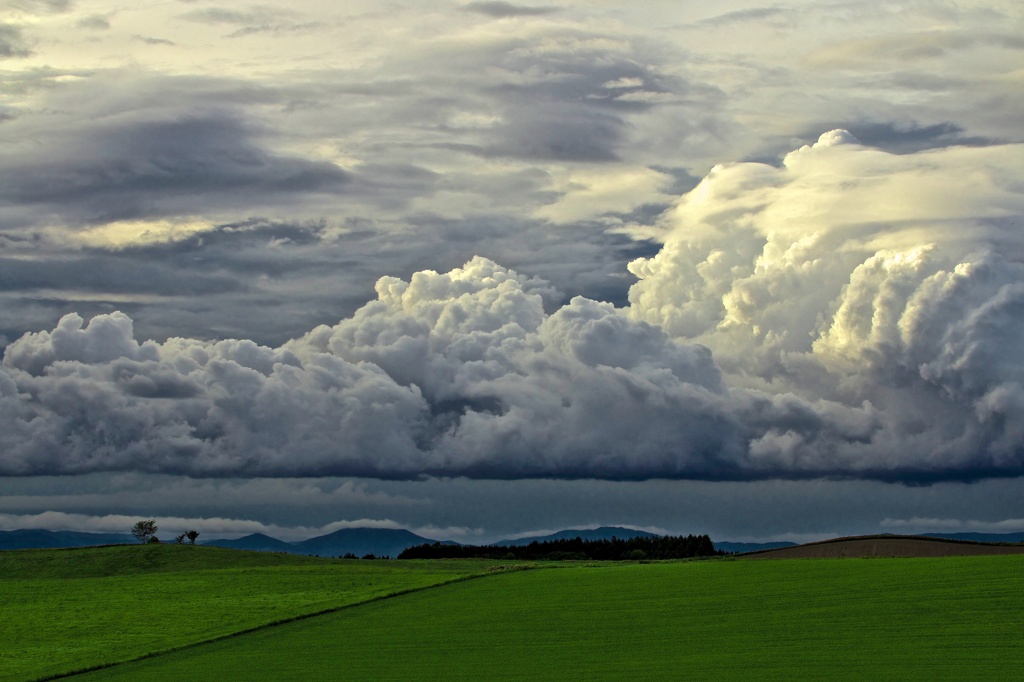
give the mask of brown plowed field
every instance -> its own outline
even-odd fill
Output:
[[[897,558],[988,555],[1005,554],[1024,554],[1024,545],[1011,545],[967,542],[915,536],[865,536],[859,537],[843,538],[739,555],[738,558],[749,559],[830,558]]]

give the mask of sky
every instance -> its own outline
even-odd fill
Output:
[[[0,528],[126,531],[137,518],[155,518],[168,533],[196,527],[207,539],[265,532],[290,541],[350,526],[403,527],[433,538],[475,543],[557,529],[616,525],[733,540],[809,540],[846,534],[1024,530],[1024,83],[1024,9],[1017,0],[557,2],[319,2],[0,0]]]

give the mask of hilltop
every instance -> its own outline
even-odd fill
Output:
[[[742,555],[741,558],[760,559],[828,558],[903,558],[1024,554],[1024,544],[986,543],[924,536],[871,535],[840,538],[782,548],[757,551]]]

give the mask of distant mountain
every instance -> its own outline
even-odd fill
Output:
[[[63,548],[93,546],[100,545],[133,543],[138,542],[129,534],[94,533],[71,531],[53,531],[37,529],[22,529],[10,531],[0,531],[0,550],[40,548]]]
[[[286,542],[262,533],[255,533],[236,539],[217,539],[199,542],[203,545],[254,551],[275,552],[333,557],[351,554],[361,557],[367,554],[396,557],[405,549],[422,544],[434,544],[434,540],[423,537],[404,529],[368,528],[350,528],[298,542]],[[111,534],[65,531],[29,530],[0,531],[0,549],[47,548],[58,548],[131,543],[137,542],[130,534]],[[525,546],[533,542],[568,539],[601,540],[616,537],[624,540],[636,537],[658,537],[654,533],[620,527],[602,527],[595,529],[568,529],[545,535],[503,540],[491,544],[495,546]],[[1024,533],[999,534],[958,533],[954,534],[930,534],[933,537],[991,542],[1024,542]],[[744,552],[793,546],[792,542],[747,543],[735,542],[714,542],[716,549],[731,552]],[[446,540],[443,544],[459,544]]]
[[[781,542],[766,542],[762,543],[742,542],[714,541],[715,548],[722,551],[733,553],[740,553],[796,546],[797,543],[780,541]]]
[[[293,544],[269,536],[261,533],[254,533],[240,538],[227,540],[223,539],[217,539],[200,543],[204,545],[235,549],[270,552],[283,552],[296,553]]]
[[[404,529],[358,528],[349,528],[297,542],[286,542],[261,533],[257,533],[231,540],[215,539],[200,544],[221,547],[257,551],[280,552],[327,557],[343,556],[350,553],[360,557],[370,554],[380,557],[386,556],[395,557],[408,547],[435,542]]]
[[[960,532],[962,533],[933,533],[923,534],[924,537],[931,537],[947,539],[980,542],[998,542],[1015,543],[1024,542],[1024,533],[1020,532],[1014,533],[1005,533],[1003,534],[995,533]]]
[[[435,541],[402,529],[366,528],[348,528],[293,544],[293,552],[303,554],[325,556],[342,556],[348,552],[360,557],[368,554],[396,557],[406,548]]]
[[[584,540],[607,540],[614,537],[624,540],[636,537],[657,537],[657,535],[649,532],[619,527],[602,527],[595,529],[572,529],[559,531],[548,535],[502,540],[490,544],[494,546],[526,546],[533,542],[541,542],[555,540],[571,540],[579,537]]]

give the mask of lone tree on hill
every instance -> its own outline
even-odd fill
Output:
[[[186,534],[181,534],[177,536],[176,535],[175,540],[177,544],[183,544],[186,537]]]
[[[190,540],[190,544],[194,545],[197,539],[200,534],[197,530],[188,530],[184,535]]]
[[[141,543],[145,543],[149,542],[151,538],[155,537],[158,528],[154,519],[144,520],[139,521],[132,527],[131,532],[134,537]]]

